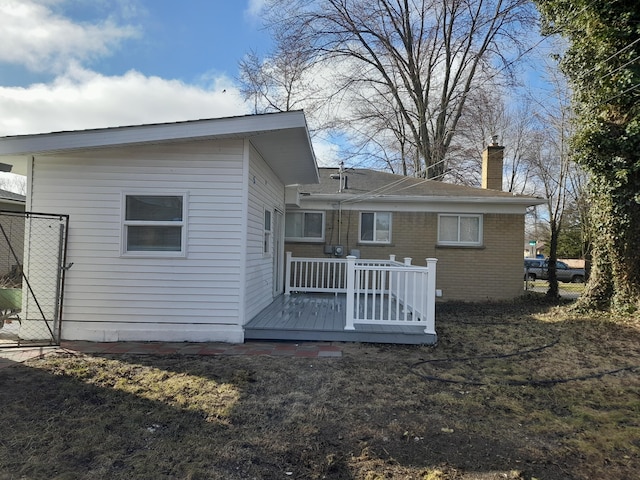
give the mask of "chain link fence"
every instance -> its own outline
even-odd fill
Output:
[[[60,338],[63,291],[66,252],[66,237],[68,229],[68,216],[25,212],[0,211],[0,348],[30,346],[53,345],[59,344]]]
[[[584,289],[584,283],[564,283],[560,282],[558,283],[560,297],[565,299],[574,300],[579,297]],[[535,292],[545,294],[549,288],[548,280],[525,280],[524,285],[525,291]]]

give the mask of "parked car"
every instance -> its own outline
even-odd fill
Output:
[[[548,259],[532,258],[526,258],[524,261],[524,280],[534,281],[537,279],[544,280],[548,279]],[[583,283],[585,280],[585,270],[581,268],[572,268],[562,261],[556,261],[556,272],[558,281],[569,283]]]

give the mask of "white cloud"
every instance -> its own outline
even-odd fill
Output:
[[[235,116],[249,113],[249,108],[240,95],[233,80],[214,71],[202,73],[197,85],[142,74],[134,69],[120,76],[106,76],[87,67],[89,61],[101,56],[108,56],[118,43],[139,34],[135,28],[121,25],[111,16],[97,23],[79,23],[56,13],[56,8],[73,0],[0,0],[0,29],[3,33],[3,41],[0,45],[0,62],[16,64],[38,72],[50,72],[54,79],[48,83],[40,83],[22,87],[0,87],[0,136],[19,135],[75,130]],[[315,137],[313,143],[319,165],[338,165],[338,149],[329,140]],[[117,0],[120,18],[134,18],[141,14],[136,0]],[[249,0],[245,12],[248,17],[257,21],[267,0]],[[113,7],[113,0],[95,0],[96,4],[108,4]],[[309,117],[314,113],[307,111]]]
[[[12,135],[154,123],[232,116],[247,113],[247,108],[230,79],[219,77],[211,80],[208,87],[198,87],[175,80],[168,80],[157,77],[147,77],[133,70],[121,76],[107,76],[75,66],[50,84],[37,84],[26,87],[0,87],[0,135]]]
[[[260,17],[262,12],[266,5],[266,0],[249,0],[247,6],[245,10],[245,16],[253,21],[257,21]]]
[[[2,42],[0,42],[0,61],[23,66],[33,71],[42,72],[52,71],[56,73],[64,71],[70,63],[89,60],[109,54],[122,40],[138,36],[139,32],[134,26],[118,25],[113,19],[108,18],[98,23],[76,23],[54,12],[51,7],[61,2],[52,0],[45,1],[29,0],[0,0],[0,31],[2,31]]]
[[[328,139],[316,135],[312,140],[316,161],[319,167],[338,167],[341,159],[339,146]]]

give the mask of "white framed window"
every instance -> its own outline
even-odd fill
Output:
[[[390,212],[360,212],[360,220],[359,241],[363,243],[391,243],[391,230],[392,216]]]
[[[285,216],[285,238],[287,241],[308,242],[323,242],[325,237],[325,213],[321,211],[296,211],[292,212],[287,212]]]
[[[169,194],[123,193],[122,224],[122,254],[129,256],[148,256],[181,257],[186,256],[186,230],[187,194],[183,192]]]
[[[483,216],[478,214],[440,214],[438,217],[438,244],[443,245],[466,246],[478,246],[482,245],[483,237],[482,229],[483,225]]]
[[[264,211],[264,230],[263,253],[265,255],[270,255],[272,251],[272,212],[266,208]]]

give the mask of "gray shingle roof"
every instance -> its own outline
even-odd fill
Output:
[[[418,197],[422,196],[447,197],[469,197],[514,198],[513,193],[452,184],[437,181],[431,181],[420,178],[408,177],[385,172],[367,169],[346,169],[344,173],[346,177],[346,187],[339,193],[340,183],[339,178],[332,178],[340,171],[336,168],[319,168],[320,184],[300,185],[300,192],[315,195],[333,195],[338,194],[348,196],[354,195],[373,194],[384,196],[401,196]]]
[[[12,192],[6,190],[0,189],[0,200],[10,200],[18,202],[26,202],[26,197],[23,195]]]

